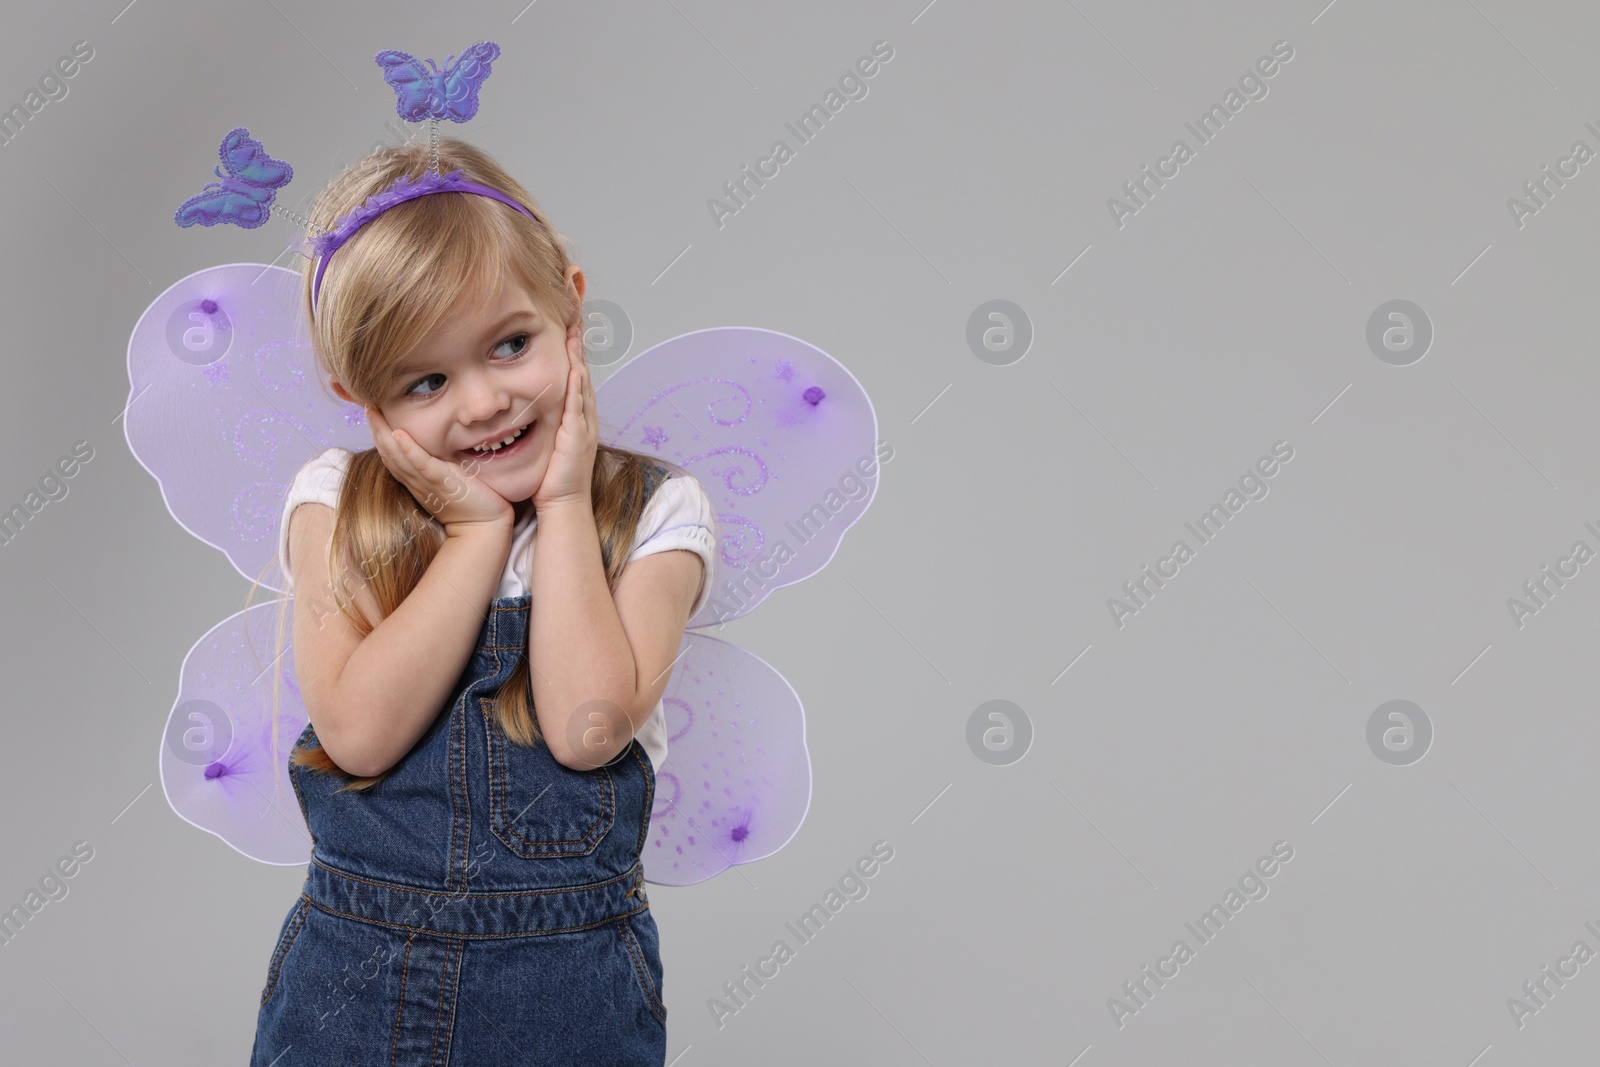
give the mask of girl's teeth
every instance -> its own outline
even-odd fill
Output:
[[[526,426],[515,432],[507,438],[497,444],[485,446],[474,446],[472,451],[479,452],[489,452],[496,451],[511,443],[519,437],[527,430]]]

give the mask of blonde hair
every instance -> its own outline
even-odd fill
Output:
[[[485,195],[427,194],[392,207],[362,227],[327,263],[313,318],[311,298],[316,259],[303,264],[302,308],[311,324],[311,346],[323,380],[331,374],[364,406],[387,394],[398,379],[394,369],[469,292],[495,292],[504,271],[523,284],[549,319],[571,326],[582,314],[567,292],[568,240],[551,225],[529,194],[486,153],[457,139],[439,139],[440,170],[462,170],[466,177],[496,189],[529,209],[532,219]],[[351,455],[338,503],[328,557],[331,591],[339,611],[364,638],[381,620],[368,620],[350,594],[350,564],[354,564],[387,618],[415,587],[444,540],[443,527],[387,469],[375,447]],[[645,468],[655,464],[682,475],[677,465],[632,451],[599,444],[590,488],[606,579],[613,592],[633,544],[645,500]],[[430,164],[426,144],[377,148],[325,187],[310,215],[324,229],[405,174],[418,179]],[[493,700],[499,724],[511,742],[531,746],[544,742],[533,709],[529,662],[525,649]],[[293,749],[290,763],[351,779],[340,790],[367,790],[386,776],[355,777],[340,769],[321,747]],[[275,671],[272,728],[274,767],[278,751],[278,685],[282,671]],[[289,596],[279,610],[276,648],[282,648]]]

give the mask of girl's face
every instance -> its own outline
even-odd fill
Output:
[[[569,363],[566,325],[540,309],[527,289],[508,272],[502,272],[499,290],[485,295],[475,307],[468,296],[404,361],[395,382],[376,404],[393,430],[405,429],[426,452],[479,479],[513,504],[515,520],[523,519],[548,465],[565,401]],[[584,288],[583,274],[574,263],[567,270],[568,298],[580,305]],[[492,451],[472,448],[490,441],[497,445],[518,430],[523,432],[511,446]]]

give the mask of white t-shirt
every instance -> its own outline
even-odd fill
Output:
[[[705,569],[702,584],[690,613],[691,619],[710,596],[715,541],[713,507],[700,483],[690,475],[670,475],[657,484],[641,515],[629,561],[657,552],[678,549],[691,550],[701,557]],[[305,464],[297,474],[285,499],[279,541],[279,563],[286,581],[293,587],[288,554],[290,518],[298,504],[314,502],[336,508],[351,451],[337,447],[328,449]],[[513,528],[513,544],[494,598],[525,595],[529,592],[528,578],[514,567],[526,551],[530,564],[537,521],[531,507]],[[658,770],[667,756],[667,734],[663,703],[659,701],[636,736]]]

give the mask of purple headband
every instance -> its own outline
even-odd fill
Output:
[[[362,226],[389,208],[413,198],[440,192],[458,192],[489,196],[534,219],[531,210],[497,190],[462,177],[460,169],[444,174],[439,171],[437,123],[441,118],[463,123],[477,114],[479,90],[500,50],[493,41],[471,45],[458,56],[448,57],[442,70],[429,58],[424,62],[405,52],[385,49],[374,57],[397,96],[396,113],[406,121],[429,120],[430,167],[419,180],[403,174],[389,188],[368,198],[364,204],[336,220],[332,230],[325,230],[274,203],[276,192],[292,179],[293,169],[287,162],[272,158],[245,127],[236,127],[226,134],[219,149],[221,165],[213,171],[222,181],[209,183],[180,206],[173,217],[179,226],[210,225],[225,222],[247,228],[259,227],[275,210],[306,232],[319,259],[312,292],[313,314],[328,258]]]
[[[386,210],[408,200],[435,193],[448,192],[472,193],[489,197],[511,206],[529,218],[535,218],[526,207],[495,189],[462,177],[462,171],[458,169],[442,175],[433,169],[414,182],[408,175],[403,175],[386,190],[369,197],[362,206],[339,218],[331,230],[314,238],[312,244],[320,258],[313,282],[312,300],[313,312],[317,305],[320,286],[329,258],[363,226]]]

